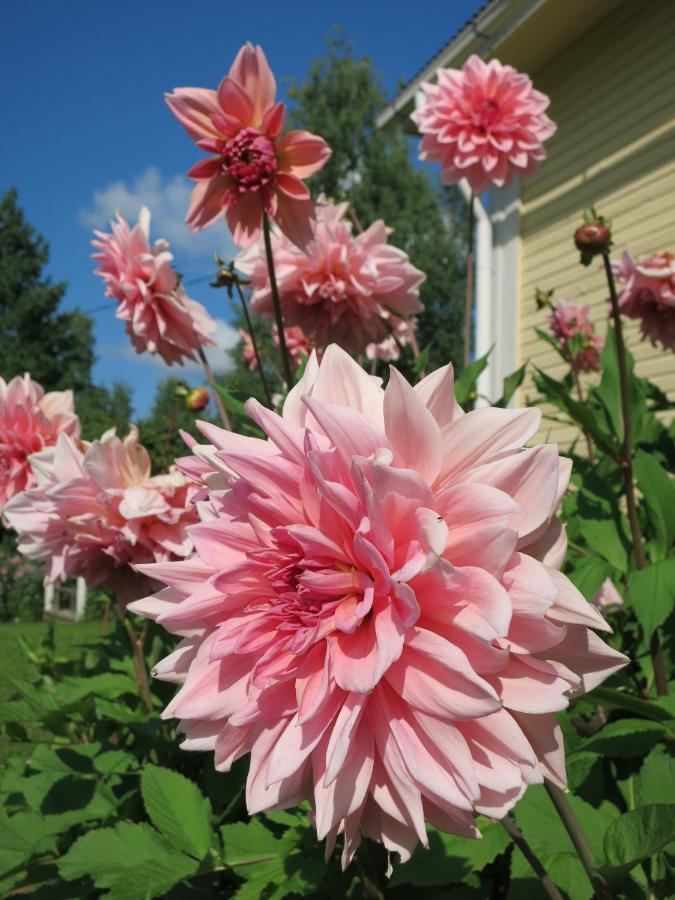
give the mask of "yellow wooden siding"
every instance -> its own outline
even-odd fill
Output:
[[[536,86],[551,97],[550,113],[559,130],[547,145],[547,158],[538,174],[522,183],[520,283],[518,350],[520,361],[528,359],[554,376],[561,376],[566,368],[547,345],[537,339],[533,328],[545,326],[546,315],[534,307],[535,288],[555,289],[557,298],[578,298],[592,305],[593,318],[601,334],[606,330],[607,290],[601,266],[581,267],[571,238],[583,208],[592,204],[613,221],[616,257],[626,249],[635,254],[675,248],[675,54],[675,6],[655,0],[640,4],[628,0],[532,76]],[[675,355],[640,340],[638,325],[626,320],[628,343],[635,356],[638,373],[653,380],[675,400]],[[539,437],[567,444],[577,432],[558,423],[544,421]],[[536,392],[528,380],[519,393],[520,403]]]

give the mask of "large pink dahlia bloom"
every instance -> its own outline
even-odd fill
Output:
[[[590,305],[577,303],[571,300],[559,300],[552,307],[549,316],[549,325],[554,336],[559,345],[568,356],[572,367],[577,372],[600,371],[600,352],[604,343],[603,338],[595,333],[590,317]]]
[[[179,88],[165,96],[170,109],[199,147],[213,155],[194,166],[187,175],[198,183],[193,191],[186,221],[191,229],[198,230],[208,226],[224,212],[236,244],[247,246],[255,240],[260,231],[264,214],[275,220],[283,232],[294,242],[302,246],[310,237],[310,222],[313,207],[304,180],[322,168],[332,152],[323,139],[306,131],[292,131],[280,137],[285,115],[285,104],[275,103],[276,83],[262,48],[247,43],[240,50],[228,74],[216,90],[197,88]]]
[[[139,222],[131,228],[120,212],[111,224],[112,233],[95,232],[96,238],[92,243],[96,250],[92,257],[99,265],[96,274],[101,276],[106,286],[106,295],[118,301],[116,316],[126,323],[126,330],[137,353],[147,351],[159,355],[169,365],[175,363],[182,364],[185,359],[197,360],[200,347],[215,345],[210,335],[216,330],[216,323],[201,304],[188,297],[174,269],[168,242],[161,238],[150,245],[150,212],[146,207],[140,210]]]
[[[344,864],[351,859],[363,831],[407,859],[418,840],[426,843],[425,820],[446,831],[475,837],[474,813],[503,817],[532,782],[565,780],[562,737],[554,717],[576,692],[587,690],[626,662],[590,629],[610,629],[559,570],[565,550],[565,533],[555,517],[570,471],[553,446],[522,448],[540,423],[537,411],[482,408],[465,415],[455,401],[451,366],[433,373],[413,388],[393,369],[386,391],[334,344],[318,366],[313,354],[300,382],[289,392],[281,417],[251,399],[247,410],[269,439],[242,437],[202,423],[209,446],[196,446],[189,471],[202,473],[209,499],[199,506],[203,522],[190,529],[197,555],[183,562],[143,566],[141,570],[168,587],[131,607],[184,638],[156,669],[157,677],[183,684],[163,715],[180,717],[185,749],[214,751],[216,769],[227,770],[239,756],[251,753],[246,797],[250,813],[313,801],[319,838],[344,835]]]
[[[542,143],[554,134],[556,126],[545,113],[550,102],[547,96],[534,89],[528,76],[494,59],[487,63],[474,54],[467,61],[462,70],[438,69],[436,83],[422,83],[425,100],[411,115],[422,136],[420,159],[440,163],[442,183],[452,184],[466,177],[474,194],[479,194],[493,184],[502,188],[516,175],[526,175],[534,172],[545,155]]]
[[[80,430],[79,420],[74,410],[72,391],[54,392],[45,393],[41,385],[31,379],[28,373],[22,377],[18,376],[7,383],[0,376],[0,511],[15,494],[33,485],[35,480],[30,460],[32,454],[54,444],[61,433],[77,438]]]
[[[625,251],[621,260],[612,262],[613,271],[623,289],[619,297],[619,305],[621,312],[631,318],[639,320],[643,337],[650,340],[654,345],[660,342],[665,349],[675,350],[675,254],[667,252],[641,255],[634,259]]]
[[[192,499],[198,487],[177,471],[151,477],[149,453],[139,443],[137,430],[133,425],[127,437],[120,439],[112,429],[92,443],[79,445],[62,433],[55,446],[32,457],[37,479],[36,486],[14,497],[5,508],[7,519],[19,535],[19,550],[28,557],[46,562],[49,582],[81,574],[90,586],[101,585],[115,593],[120,603],[137,598],[153,587],[149,580],[129,567],[134,563],[163,562],[189,556],[193,546],[185,527],[198,521]]]
[[[404,317],[420,312],[423,308],[419,298],[419,286],[426,276],[413,266],[403,251],[387,243],[391,230],[378,220],[362,233],[353,235],[351,222],[346,217],[349,204],[322,203],[317,205],[312,239],[303,252],[280,235],[272,235],[272,243],[278,288],[285,322],[292,326],[299,326],[307,337],[321,349],[333,341],[355,353],[363,352],[368,344],[385,340],[391,334],[387,322],[389,311]],[[273,318],[273,303],[263,243],[259,243],[236,258],[237,267],[251,278],[252,286],[252,307],[255,312],[268,318]]]

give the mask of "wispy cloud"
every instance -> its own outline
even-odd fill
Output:
[[[79,213],[80,222],[87,228],[107,228],[108,222],[119,211],[130,220],[137,218],[140,208],[146,205],[152,213],[151,238],[163,237],[169,241],[174,251],[181,251],[193,256],[210,256],[217,250],[226,261],[236,255],[236,249],[223,221],[197,233],[190,232],[184,223],[193,184],[180,174],[164,178],[156,166],[149,166],[132,181],[116,181],[93,193],[91,204]]]
[[[127,342],[120,344],[104,344],[97,347],[101,356],[117,358],[144,364],[169,376],[182,377],[180,375],[203,376],[203,370],[199,363],[188,361],[182,367],[174,366],[169,367],[159,356],[149,353],[137,354],[131,345]],[[209,363],[214,372],[221,374],[232,370],[233,362],[227,350],[235,346],[239,339],[238,330],[222,319],[215,319],[217,327],[213,337],[216,342],[216,347],[206,348],[206,355]]]

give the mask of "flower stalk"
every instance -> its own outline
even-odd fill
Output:
[[[251,341],[263,390],[267,404],[270,409],[274,408],[270,390],[263,368],[262,361],[247,303],[240,284],[239,278],[235,275],[233,281],[236,290],[239,298],[246,324],[247,330],[251,338]]]
[[[616,341],[620,387],[623,428],[623,441],[621,455],[619,462],[623,473],[628,516],[635,556],[636,567],[641,570],[646,564],[642,535],[638,517],[632,461],[634,452],[632,437],[629,385],[625,344],[616,286],[609,256],[609,249],[605,248],[602,253],[603,263],[609,290],[612,316]],[[662,696],[668,694],[667,681],[658,633],[654,631],[650,643],[650,652],[652,660],[657,693]]]
[[[573,844],[578,856],[595,892],[596,900],[611,900],[613,894],[600,872],[588,840],[570,806],[562,789],[545,779],[544,784],[547,792]]]
[[[293,386],[293,375],[290,357],[286,342],[281,304],[278,289],[271,241],[270,224],[268,216],[263,214],[263,230],[265,250],[275,317],[279,338],[279,342],[287,391]]]
[[[231,432],[232,429],[231,424],[219,393],[213,372],[204,352],[203,347],[199,346],[199,354],[206,377],[213,390],[214,398],[219,415],[224,427]]]
[[[543,888],[552,900],[563,900],[563,896],[546,871],[543,865],[528,843],[514,820],[508,815],[500,820],[502,825],[525,858],[539,879]]]
[[[146,713],[150,713],[154,710],[147,675],[143,651],[143,637],[137,633],[131,621],[128,616],[123,615],[123,624],[129,638],[133,654],[133,662],[134,672],[140,695]]]

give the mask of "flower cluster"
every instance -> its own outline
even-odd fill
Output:
[[[247,43],[239,52],[229,72],[216,91],[202,88],[180,88],[165,97],[170,109],[199,147],[213,155],[193,167],[187,175],[198,183],[193,191],[186,222],[193,231],[205,228],[224,213],[236,243],[242,246],[250,245],[259,234],[264,214],[270,216],[290,240],[301,246],[309,239],[312,204],[304,180],[323,167],[330,155],[330,149],[322,139],[305,131],[293,131],[280,137],[285,115],[285,104],[275,101],[276,83],[262,48]]]
[[[590,307],[587,303],[583,305],[571,300],[560,300],[552,305],[549,317],[549,325],[558,344],[568,357],[572,368],[577,372],[600,371],[600,352],[604,343],[603,338],[595,333],[590,317]]]
[[[403,251],[386,242],[391,231],[380,220],[363,232],[354,236],[351,221],[347,218],[348,204],[319,203],[317,207],[312,239],[303,252],[279,233],[271,237],[278,286],[284,319],[291,326],[299,326],[310,341],[321,350],[333,341],[351,352],[362,353],[369,344],[377,344],[389,337],[388,317],[390,312],[400,317],[408,317],[420,312],[419,287],[425,275],[413,266]],[[252,309],[268,319],[273,317],[273,303],[264,246],[260,242],[237,257],[236,266],[252,280]]]
[[[21,377],[17,376],[7,383],[0,376],[0,511],[14,495],[33,485],[35,481],[29,456],[54,444],[61,433],[75,438],[79,436],[80,422],[74,411],[72,391],[54,392],[45,393],[41,385],[31,379],[29,373]]]
[[[559,571],[565,552],[565,533],[555,516],[571,471],[554,446],[523,447],[539,427],[540,414],[532,409],[481,408],[465,414],[455,401],[452,369],[448,365],[412,387],[393,369],[386,390],[340,349],[330,345],[319,365],[313,353],[300,382],[289,392],[281,416],[250,400],[246,409],[268,440],[241,436],[201,423],[210,446],[194,446],[195,459],[184,467],[203,476],[206,499],[200,506],[201,523],[189,529],[197,552],[191,560],[140,566],[140,570],[168,587],[132,605],[134,611],[154,619],[183,638],[174,652],[155,668],[158,677],[183,684],[163,715],[179,717],[186,749],[214,751],[216,768],[224,772],[242,755],[251,753],[246,795],[251,814],[312,800],[318,834],[331,846],[342,831],[346,866],[359,844],[361,830],[407,860],[418,840],[426,843],[425,821],[448,832],[477,837],[474,814],[502,817],[531,784],[546,778],[564,784],[563,741],[554,713],[568,706],[570,696],[593,687],[626,662],[590,629],[610,630],[600,615]]]
[[[405,319],[389,314],[385,314],[391,332],[389,336],[380,342],[367,345],[365,352],[368,359],[373,360],[378,359],[384,361],[392,362],[400,359],[401,348],[413,344],[415,339],[416,319]]]
[[[296,326],[283,329],[287,348],[292,362],[295,367],[300,366],[304,358],[309,357],[312,347],[301,328]],[[242,355],[250,371],[257,371],[258,363],[250,333],[240,328],[239,334],[243,344]],[[272,338],[275,346],[279,346],[279,338],[277,326],[273,325]]]
[[[116,316],[126,323],[126,330],[138,354],[147,351],[159,355],[169,365],[175,363],[182,364],[185,359],[197,359],[200,347],[215,345],[210,335],[216,330],[216,324],[201,304],[189,298],[174,269],[168,242],[162,239],[156,241],[151,245],[149,240],[150,212],[146,207],[140,211],[138,224],[131,227],[119,212],[116,221],[111,222],[112,233],[95,232],[96,238],[92,243],[96,250],[93,256],[99,267],[96,271],[106,284],[106,295],[118,301]]]
[[[547,96],[534,89],[528,76],[494,59],[487,63],[475,55],[470,57],[461,70],[438,69],[436,84],[423,82],[424,100],[411,116],[423,137],[420,146],[420,159],[440,163],[442,183],[449,184],[466,177],[474,194],[479,194],[493,184],[502,188],[516,175],[532,175],[545,155],[542,143],[554,134],[556,127],[545,113],[550,101]]]
[[[626,251],[620,261],[613,261],[612,266],[614,273],[623,289],[619,297],[619,308],[623,314],[639,321],[643,337],[650,340],[654,345],[661,343],[664,348],[675,351],[675,254],[667,252],[641,255],[634,259]]]
[[[133,425],[128,436],[121,440],[112,429],[91,444],[79,444],[63,432],[55,444],[30,458],[38,481],[35,486],[15,496],[5,507],[6,518],[19,536],[19,548],[26,557],[46,562],[48,580],[54,581],[81,574],[91,586],[101,585],[115,593],[121,605],[150,589],[149,581],[129,568],[134,563],[170,560],[187,557],[193,548],[185,527],[198,521],[192,498],[197,488],[179,471],[151,477],[149,455],[139,442],[137,429]]]

